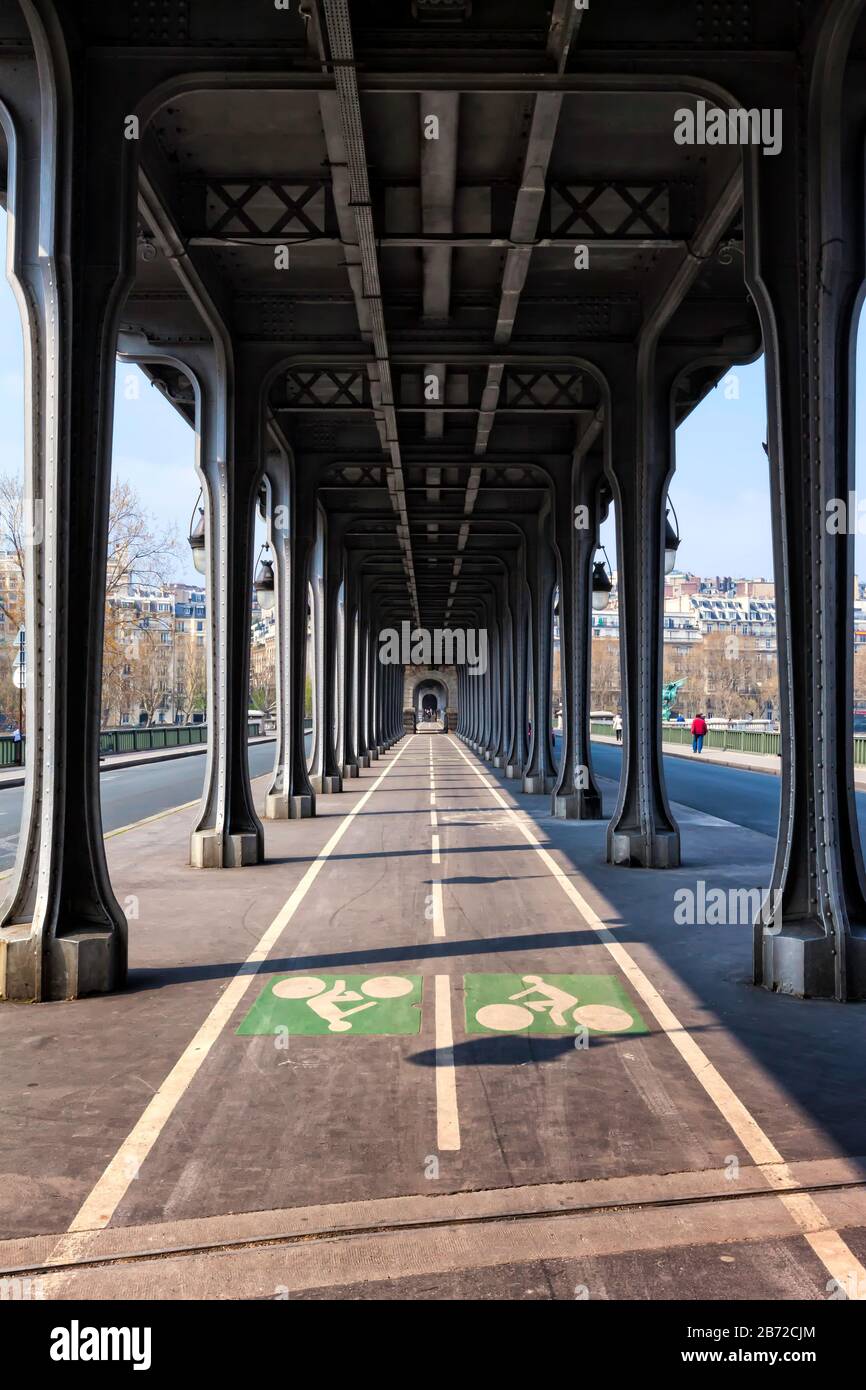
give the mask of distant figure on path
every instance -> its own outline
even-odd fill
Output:
[[[698,753],[702,751],[703,740],[708,731],[708,726],[702,714],[698,713],[691,723],[691,731],[693,738],[693,752]]]
[[[613,725],[617,741],[619,744],[622,740],[622,735],[623,723],[621,714],[617,713],[614,718]]]

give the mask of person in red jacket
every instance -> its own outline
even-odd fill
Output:
[[[693,737],[693,752],[698,753],[702,751],[703,740],[708,731],[708,726],[702,714],[698,713],[691,723],[691,730]]]

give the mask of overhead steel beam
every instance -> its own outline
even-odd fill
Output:
[[[382,446],[389,458],[388,485],[397,519],[397,531],[403,553],[410,604],[419,627],[421,622],[409,534],[401,460],[373,220],[369,180],[349,11],[346,0],[322,0],[331,59],[321,46],[323,65],[331,64],[334,70],[335,96],[341,131],[336,126],[333,95],[325,92],[320,98],[332,172],[349,184],[347,206],[352,209],[355,227],[352,285],[356,295],[361,331],[372,340],[377,360],[367,366]]]
[[[546,192],[547,174],[562,103],[561,93],[546,93],[535,96],[531,123],[523,164],[523,171],[513,216],[509,249],[505,261],[494,339],[497,345],[507,344],[512,337],[519,301],[527,275]],[[480,456],[486,452],[501,391],[504,362],[491,361],[476,430],[475,453]],[[576,7],[572,4],[569,9],[557,0],[551,18],[548,46],[556,56],[558,71],[562,70],[575,29]],[[464,510],[468,519],[474,510],[481,478],[481,468],[471,471],[467,484]],[[462,552],[468,538],[468,523],[458,539],[458,549]],[[459,577],[459,558],[455,562],[454,581]],[[450,601],[446,613],[446,623],[450,610]]]

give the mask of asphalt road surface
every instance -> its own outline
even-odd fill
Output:
[[[746,771],[665,755],[664,764],[669,799],[774,838],[778,829],[780,778],[765,773]],[[103,771],[101,778],[103,821],[106,832],[193,800],[201,794],[205,763],[204,754]],[[0,870],[10,868],[14,862],[24,789],[17,786],[0,791]],[[622,750],[609,744],[593,743],[593,763],[596,775],[618,782]],[[268,772],[275,756],[273,743],[252,745],[249,752],[251,776],[256,777]],[[866,844],[866,793],[857,793],[857,810],[862,839]]]
[[[103,770],[100,780],[104,831],[109,831],[137,822],[147,817],[194,800],[201,796],[207,755],[203,753],[132,766]],[[14,861],[20,823],[24,788],[20,786],[0,790],[0,870],[11,868]],[[250,773],[254,777],[264,774],[274,765],[274,742],[251,745],[249,752]]]
[[[778,830],[780,778],[770,774],[725,767],[701,761],[699,754],[688,760],[678,756],[664,756],[665,779],[670,800],[774,838]],[[593,767],[596,775],[619,782],[622,750],[612,744],[592,742]],[[858,792],[856,798],[861,841],[866,844],[866,794]]]

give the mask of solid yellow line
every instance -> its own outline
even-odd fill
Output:
[[[800,1185],[775,1146],[702,1049],[696,1043],[637,964],[535,836],[529,825],[519,817],[493,784],[476,768],[460,747],[454,744],[459,754],[514,823],[551,873],[586,923],[594,931],[621,970],[754,1161],[765,1169],[769,1184],[778,1189]],[[783,1190],[778,1195],[819,1259],[835,1280],[845,1289],[854,1288],[858,1299],[866,1300],[866,1270],[836,1231],[829,1229],[829,1222],[809,1194],[784,1195]]]
[[[453,1036],[451,994],[451,982],[449,976],[437,975],[435,979],[435,1019],[437,1130],[437,1146],[440,1151],[458,1151],[461,1145],[453,1048]]]
[[[201,798],[172,807],[124,826],[116,828],[103,834],[104,840],[123,834],[183,810],[189,809],[200,804]],[[15,870],[11,868],[0,873],[0,880],[8,878]]]
[[[111,838],[133,830],[186,809],[200,805],[201,797],[191,801],[165,810],[144,818],[140,820],[104,833],[103,839]]]
[[[409,745],[409,740],[341,822],[221,995],[80,1208],[64,1236],[47,1259],[46,1264],[61,1263],[81,1253],[81,1237],[107,1226],[142,1164],[271,951],[294,916],[327,861],[355,818],[365,806]]]

